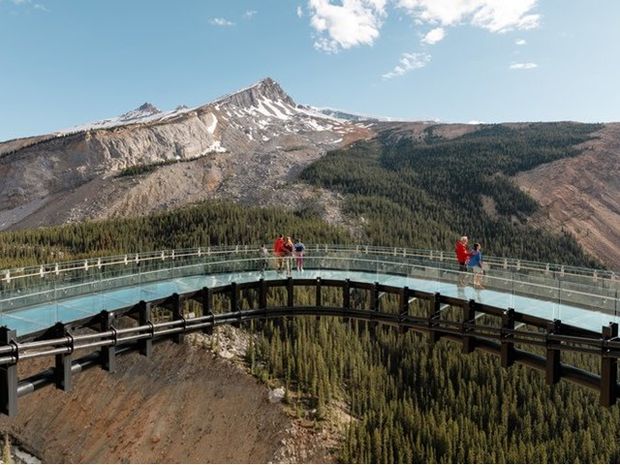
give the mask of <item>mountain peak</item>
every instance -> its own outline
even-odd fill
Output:
[[[280,102],[295,107],[296,105],[292,98],[288,95],[276,81],[269,77],[267,77],[246,88],[240,90],[234,93],[224,96],[213,103],[227,103],[246,108],[258,106],[261,100],[265,99],[275,102]]]
[[[118,118],[122,121],[128,121],[149,116],[161,113],[161,111],[155,106],[149,102],[145,102],[140,106],[133,110],[123,114]]]

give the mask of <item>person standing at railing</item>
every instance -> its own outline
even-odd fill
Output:
[[[468,262],[468,266],[472,269],[474,276],[473,282],[474,288],[479,289],[484,289],[481,283],[482,277],[484,272],[483,267],[483,258],[481,250],[481,247],[479,243],[475,243]]]
[[[291,276],[291,262],[293,254],[294,245],[289,235],[284,242],[282,249],[282,253],[286,268],[287,276]]]
[[[467,267],[467,262],[470,256],[469,251],[467,247],[468,241],[468,236],[462,236],[456,243],[455,250],[457,261],[459,265],[459,269],[458,286],[463,287],[465,286]]]
[[[295,242],[294,247],[294,254],[296,261],[296,267],[298,272],[299,272],[303,271],[304,257],[305,246],[301,240],[301,239],[297,239]]]
[[[284,238],[281,233],[274,242],[273,247],[273,252],[276,259],[276,267],[278,272],[282,271],[283,261],[283,254]]]
[[[259,260],[259,269],[261,273],[261,276],[265,272],[268,266],[269,256],[269,252],[267,248],[266,248],[264,244],[262,244],[260,249],[259,252],[260,259]]]

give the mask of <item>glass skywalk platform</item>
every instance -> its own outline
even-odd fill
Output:
[[[205,287],[214,287],[232,283],[256,282],[262,278],[267,281],[284,279],[284,274],[269,270],[263,273],[254,271],[201,276],[187,276],[94,293],[23,308],[0,314],[0,324],[16,330],[19,337],[51,327],[57,322],[67,323],[95,315],[104,310],[112,311],[133,305],[142,300],[146,301],[164,298],[176,293],[180,294],[199,290]],[[620,317],[574,306],[489,289],[477,290],[470,286],[460,287],[452,283],[378,273],[336,270],[306,270],[302,272],[293,271],[292,277],[298,279],[328,279],[357,281],[372,284],[376,282],[384,285],[403,287],[428,292],[438,292],[444,295],[465,300],[473,299],[477,302],[502,308],[512,308],[519,312],[549,320],[560,319],[563,323],[580,328],[598,332],[611,322],[620,322]]]
[[[95,315],[104,310],[111,311],[135,305],[142,300],[149,301],[165,298],[175,293],[182,294],[228,284],[283,279],[287,276],[273,270],[273,261],[260,256],[255,247],[228,247],[155,252],[44,265],[0,272],[0,325],[16,330],[19,338],[48,328],[59,322],[68,323]],[[559,319],[565,324],[596,332],[611,322],[620,322],[618,291],[620,283],[613,272],[585,269],[491,257],[484,260],[493,265],[482,282],[487,289],[475,290],[471,285],[471,272],[463,277],[448,252],[359,246],[308,246],[304,272],[292,271],[293,279],[323,279],[346,280],[399,287],[434,293],[506,309],[549,320]],[[466,278],[470,286],[458,287],[457,281]],[[266,266],[270,268],[264,272],[256,271]]]

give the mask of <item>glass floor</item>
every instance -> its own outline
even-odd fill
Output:
[[[137,286],[108,290],[94,294],[84,295],[19,309],[0,314],[0,325],[16,330],[18,336],[23,336],[48,328],[58,322],[67,323],[94,315],[103,310],[112,311],[133,305],[142,300],[147,301],[166,297],[174,293],[185,293],[195,291],[205,287],[215,287],[235,282],[240,283],[256,281],[260,279],[273,280],[283,279],[284,275],[270,269],[263,274],[259,271],[225,274],[192,276],[142,284]],[[588,309],[492,290],[475,290],[472,286],[461,288],[451,283],[378,273],[337,270],[307,270],[302,272],[293,272],[293,278],[315,279],[319,277],[323,279],[349,280],[370,283],[376,282],[397,287],[407,286],[411,289],[429,292],[438,292],[444,295],[466,300],[473,299],[477,302],[503,308],[513,308],[518,312],[550,320],[559,319],[566,324],[601,333],[601,328],[612,322],[620,322],[620,317]]]

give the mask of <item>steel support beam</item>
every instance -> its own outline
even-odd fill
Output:
[[[213,294],[212,290],[207,287],[203,287],[201,292],[202,308],[202,315],[210,317],[212,322],[214,322],[213,305]],[[202,333],[209,335],[213,334],[214,325],[203,328]]]
[[[561,353],[559,349],[551,347],[551,343],[547,338],[546,361],[545,380],[548,385],[556,384],[561,379]],[[556,335],[561,333],[561,320],[554,320],[553,322],[549,322],[547,326],[547,335]]]
[[[138,318],[139,326],[150,325],[151,331],[153,330],[152,313],[152,307],[150,302],[141,301],[138,305]],[[138,343],[139,353],[146,357],[151,357],[153,349],[153,337],[148,338],[139,340]]]
[[[342,287],[343,297],[343,307],[346,313],[351,309],[351,292],[350,279],[346,279]],[[345,317],[344,320],[345,323],[350,324],[351,321],[349,317]]]
[[[406,333],[409,329],[403,324],[409,314],[409,287],[405,287],[400,291],[399,302],[399,319],[400,327],[399,325],[400,333],[402,334]]]
[[[321,278],[317,276],[316,280],[315,297],[315,306],[319,308],[322,304],[322,293]],[[320,320],[320,316],[316,316],[316,320]]]
[[[174,321],[185,321],[185,318],[183,314],[183,301],[178,293],[174,293],[171,297],[171,305],[172,317]],[[172,336],[172,341],[177,344],[183,344],[185,336],[184,333],[177,333]]]
[[[116,349],[115,345],[101,347],[100,352],[100,362],[103,369],[111,373],[116,372],[117,365],[116,364]],[[104,310],[100,312],[100,327],[102,332],[112,331],[116,335],[116,331],[114,327],[115,319],[114,313]]]
[[[440,299],[441,298],[440,293],[435,293],[430,299],[430,312],[428,320],[429,334],[431,343],[433,344],[439,341],[441,335],[434,329],[437,325],[439,321],[440,317],[440,308],[441,304]]]
[[[609,349],[603,348],[601,356],[601,380],[600,405],[606,407],[610,407],[616,402],[618,394],[617,389],[617,359],[606,356],[609,352]],[[609,325],[602,328],[602,334],[603,340],[618,339],[618,323],[610,323]]]
[[[13,345],[16,350],[15,361],[4,365],[0,365],[0,412],[11,417],[17,415],[17,403],[18,395],[17,390],[18,386],[17,359],[19,358],[16,332],[4,326],[0,328],[0,345]]]
[[[230,312],[237,313],[239,312],[239,308],[240,304],[239,299],[239,291],[238,286],[236,282],[232,282],[230,285]],[[232,325],[233,327],[238,328],[240,327],[240,315],[238,315],[238,319]]]
[[[475,318],[476,308],[476,304],[475,300],[471,299],[463,306],[462,333],[462,353],[467,354],[472,353],[475,349],[476,343],[476,338],[468,334],[475,331],[475,328],[466,328],[465,324],[475,325],[476,317]]]
[[[55,354],[54,378],[54,382],[56,387],[66,392],[70,391],[72,388],[72,375],[73,345],[73,338],[69,331],[70,327],[60,322],[54,326],[54,335],[58,338],[66,338],[68,346],[70,350],[68,353],[60,354]]]
[[[294,285],[293,278],[288,276],[287,281],[287,304],[289,308],[293,308],[294,306]]]
[[[503,330],[513,331],[515,322],[514,315],[514,309],[508,308],[502,316],[502,329],[501,340],[500,355],[501,365],[503,368],[507,368],[513,365],[515,360],[515,352],[513,340],[513,335]]]

